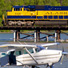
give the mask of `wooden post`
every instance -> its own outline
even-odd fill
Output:
[[[40,41],[40,30],[36,30],[37,34],[37,42]]]
[[[20,30],[17,30],[16,34],[17,32],[17,40],[21,39],[20,38]]]
[[[59,30],[57,30],[57,38],[58,42],[60,39],[60,35],[61,31]]]
[[[48,38],[48,36],[46,36],[47,42],[49,41]]]

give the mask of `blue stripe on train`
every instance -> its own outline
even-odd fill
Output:
[[[44,17],[40,16],[37,16],[38,19],[42,19]]]
[[[52,19],[54,17],[52,16],[48,16],[48,19]]]
[[[63,19],[63,16],[59,16],[59,19]]]
[[[36,16],[7,16],[7,19],[36,19]],[[50,19],[54,18],[55,19],[59,19],[57,18],[62,19],[63,19],[63,16],[44,16],[44,19],[48,19],[46,18]],[[43,19],[43,16],[37,16],[37,19]],[[68,16],[64,16],[64,19],[68,19]]]
[[[47,16],[44,16],[44,19],[47,19]]]
[[[26,19],[32,18],[36,18],[36,16],[7,16],[8,19],[11,19],[16,18],[14,19],[19,18],[17,19],[24,18],[28,18]]]
[[[54,16],[54,19],[58,19],[58,16]]]
[[[68,16],[64,16],[64,19],[68,19]]]

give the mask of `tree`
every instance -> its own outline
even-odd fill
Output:
[[[2,15],[5,9],[5,5],[4,0],[1,0],[0,3],[0,17],[2,17]]]
[[[44,5],[44,4],[43,0],[39,0],[38,3],[38,5]]]
[[[1,0],[0,3],[0,10],[2,10],[5,6],[4,0]]]
[[[39,0],[34,0],[34,5],[38,5]]]
[[[35,5],[35,0],[31,0],[30,5]]]
[[[24,0],[18,0],[18,2],[19,4],[17,5],[21,5],[19,6],[24,5]]]
[[[22,0],[24,1],[24,5],[30,5],[30,0]]]
[[[7,10],[11,10],[11,4],[10,0],[5,0],[5,9]],[[6,9],[6,7],[7,7],[7,8]]]
[[[63,0],[62,2],[62,6],[68,6],[68,0]]]
[[[46,4],[45,2],[46,5],[55,6],[60,6],[60,3],[57,2],[57,0],[52,1],[54,0],[46,0]]]

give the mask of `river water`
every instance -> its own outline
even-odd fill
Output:
[[[13,41],[13,33],[0,33],[0,41]],[[60,34],[60,38],[64,40],[68,39],[68,36],[64,34]],[[48,41],[54,41],[54,38],[51,38],[55,36],[50,36],[48,39],[50,40]],[[42,34],[40,34],[40,38],[47,36],[48,35]],[[25,35],[24,35],[20,34],[20,38],[27,36]],[[26,37],[28,38],[24,38],[27,39],[33,39],[33,37]],[[41,39],[41,41],[46,41],[45,37],[44,39]],[[30,34],[30,33],[29,32],[29,34]]]

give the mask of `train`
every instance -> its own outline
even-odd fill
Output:
[[[30,5],[26,6],[22,5],[24,6],[13,6],[11,10],[7,10],[6,15],[8,16],[4,16],[3,14],[3,18],[2,23],[4,25],[9,25],[10,26],[15,25],[13,26],[18,25],[16,26],[29,25],[27,26],[32,25],[45,25],[56,24],[54,25],[60,24],[58,25],[64,24],[68,24],[68,6],[56,6],[42,5],[43,6],[39,5]]]

